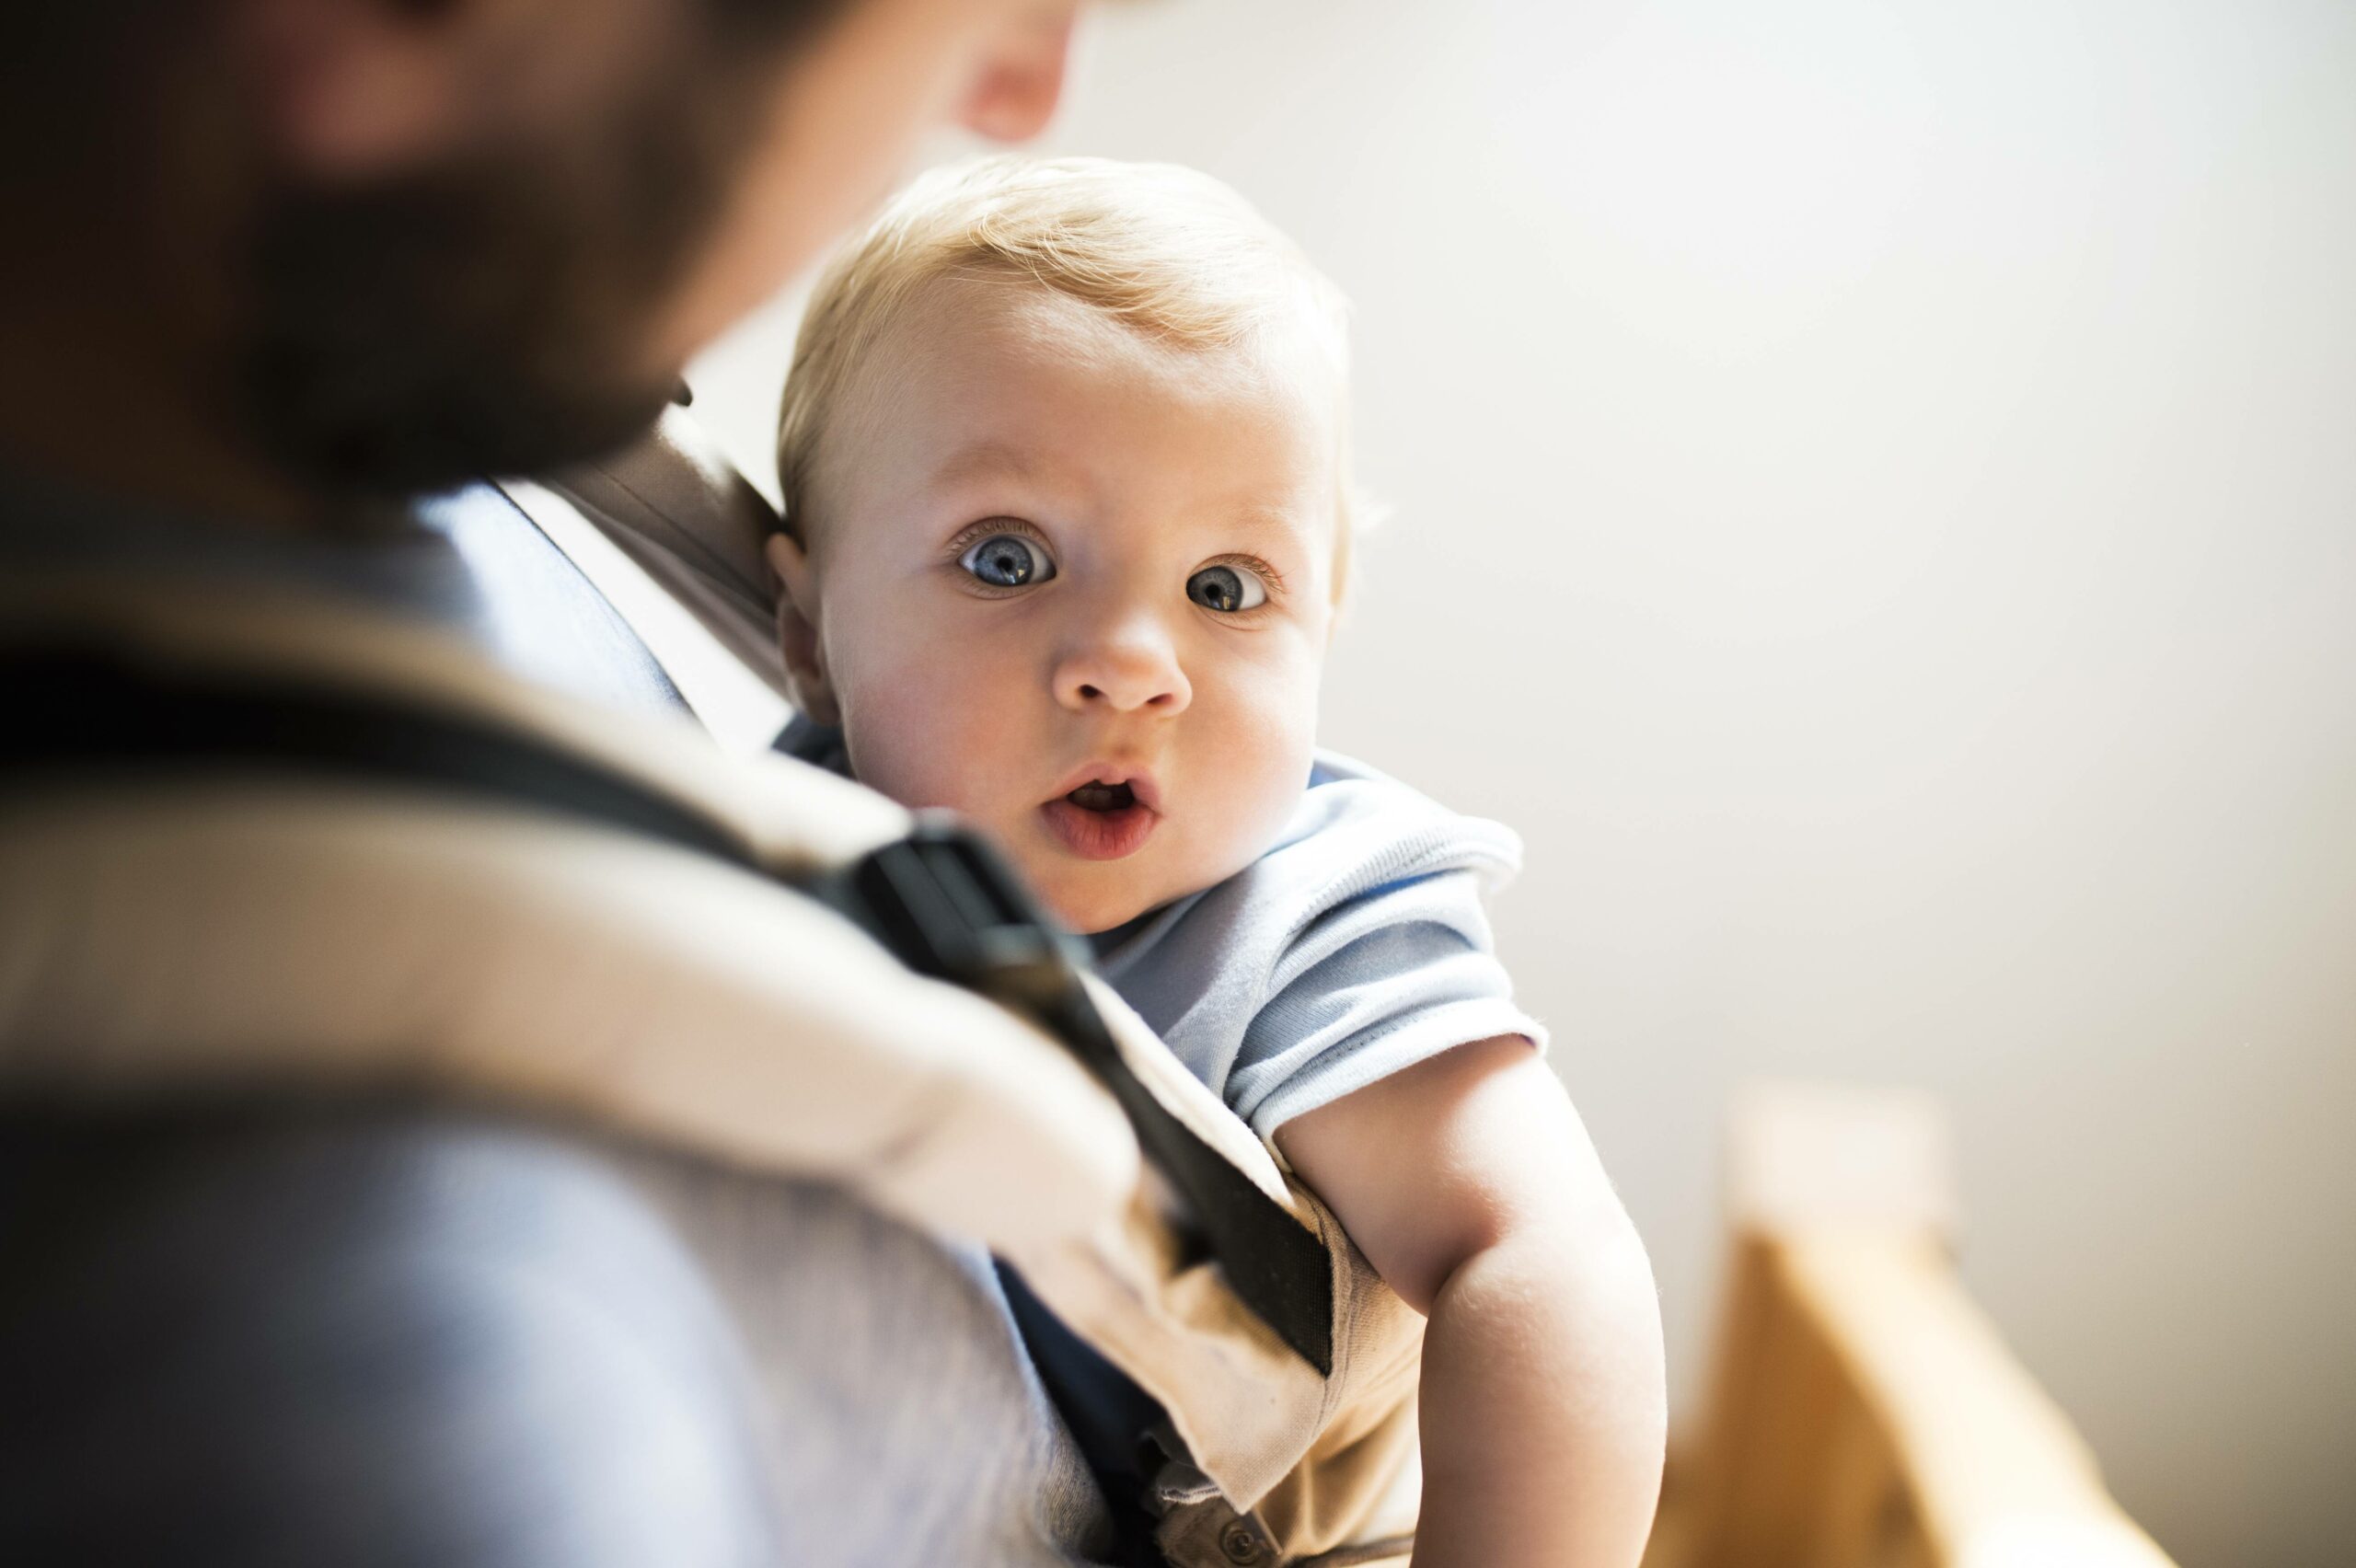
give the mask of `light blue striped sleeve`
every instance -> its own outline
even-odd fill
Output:
[[[1546,1031],[1514,1001],[1510,977],[1496,958],[1483,900],[1483,876],[1463,863],[1440,868],[1415,871],[1350,893],[1316,915],[1288,945],[1270,975],[1268,993],[1246,1027],[1226,1085],[1228,1102],[1266,1140],[1285,1123],[1461,1044],[1519,1034],[1543,1051]]]

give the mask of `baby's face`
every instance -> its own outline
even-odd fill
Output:
[[[789,546],[774,553],[814,645],[798,659],[804,681],[833,700],[858,778],[908,805],[953,808],[993,837],[1065,923],[1083,931],[1103,929],[1240,870],[1267,847],[1307,783],[1332,605],[1337,469],[1334,390],[1307,347],[1248,354],[1161,348],[1068,298],[1020,284],[972,281],[940,283],[890,338],[827,433],[810,502],[814,546],[806,565]]]

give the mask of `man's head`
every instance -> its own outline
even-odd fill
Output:
[[[113,207],[111,282],[152,306],[151,375],[178,378],[224,442],[316,493],[407,491],[577,458],[624,439],[654,414],[692,352],[768,293],[884,191],[924,127],[953,119],[997,136],[1028,135],[1055,105],[1074,0],[233,0],[195,7],[138,0],[93,0],[38,24],[39,46],[6,69],[24,119],[67,126],[80,179],[51,180],[52,191]]]
[[[1319,687],[1347,539],[1346,343],[1342,299],[1297,251],[1226,188],[1187,170],[1074,160],[1043,164],[1005,158],[921,180],[828,269],[810,306],[784,403],[780,455],[791,528],[770,552],[787,589],[780,630],[803,708],[842,726],[857,776],[907,803],[955,808],[992,836],[1067,923],[1099,930],[1232,874],[1267,847],[1308,781]]]

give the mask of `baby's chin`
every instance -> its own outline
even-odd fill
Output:
[[[1070,885],[1073,879],[1034,876],[1030,879],[1042,902],[1065,928],[1083,934],[1094,934],[1120,927],[1176,894],[1160,896],[1139,890]]]
[[[1014,840],[1011,859],[1032,891],[1067,929],[1091,935],[1114,929],[1154,909],[1217,885],[1252,864],[1276,835],[1276,824],[1251,836],[1222,833],[1214,843],[1182,834],[1151,843],[1140,853],[1115,859],[1092,861],[1061,852],[1029,836]],[[1164,835],[1177,824],[1162,823]]]
[[[1172,864],[1172,857],[1144,857],[1124,861],[1088,863],[1059,856],[1016,857],[1017,868],[1038,898],[1067,929],[1091,935],[1116,928],[1156,908],[1211,887],[1250,862],[1252,856],[1239,847],[1232,865]]]

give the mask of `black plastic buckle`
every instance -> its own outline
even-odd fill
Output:
[[[1071,1038],[1075,1004],[1092,1014],[1080,976],[1090,957],[1081,940],[1061,929],[989,845],[953,817],[920,813],[912,834],[864,856],[843,874],[836,901],[913,971],[967,988],[1030,1016],[1061,1036],[1091,1066],[1101,1065],[1097,1047],[1111,1048],[1100,1026]]]

